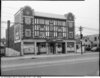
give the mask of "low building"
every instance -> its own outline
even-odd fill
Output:
[[[6,49],[5,42],[6,41],[1,41],[0,44],[0,56],[5,56],[5,52],[6,50],[5,47]]]
[[[93,35],[89,35],[85,36],[80,40],[80,38],[78,37],[76,37],[76,44],[78,48],[81,47],[81,45],[80,41],[83,41],[82,42],[82,46],[86,46],[84,47],[87,48],[91,48],[96,47],[100,47],[99,38],[99,34],[95,34]]]
[[[76,50],[75,32],[75,24],[74,15],[71,13],[66,14],[64,15],[52,14],[48,13],[36,12],[31,7],[27,6],[23,7],[14,15],[15,22],[14,25],[9,28],[9,39],[7,34],[7,41],[9,45],[9,47],[14,49],[20,52],[20,55],[35,54],[55,54],[62,53],[75,52]]]

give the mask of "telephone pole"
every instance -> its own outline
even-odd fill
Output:
[[[10,24],[10,20],[8,20],[7,22],[8,32],[7,30],[8,36],[8,45],[7,43],[9,49],[9,32]]]
[[[83,27],[81,25],[79,28],[80,33],[80,37],[81,47],[81,54],[83,54],[82,47],[82,40],[81,42],[82,38],[83,35],[82,34]]]

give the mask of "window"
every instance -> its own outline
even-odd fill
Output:
[[[57,37],[57,32],[55,32],[55,36]]]
[[[37,19],[35,17],[35,24],[37,24]]]
[[[53,31],[54,29],[54,28],[53,24],[50,24],[50,31]]]
[[[48,25],[49,25],[49,20],[45,20],[45,24]]]
[[[54,25],[57,25],[57,20],[55,20],[54,23]]]
[[[40,25],[37,25],[36,29],[37,27],[37,31],[38,29],[39,31]]]
[[[69,32],[69,38],[73,38],[73,32]]]
[[[40,31],[40,36],[41,38],[45,38],[45,32],[44,31]]]
[[[56,31],[56,27],[54,25],[54,31]]]
[[[66,33],[63,33],[63,37],[66,37]]]
[[[62,22],[62,25],[65,26],[65,22]]]
[[[34,29],[37,30],[37,26],[36,24]]]
[[[63,34],[62,33],[62,29],[60,27],[58,30],[58,38],[62,38]]]
[[[54,23],[53,20],[50,20],[50,24],[53,24]]]
[[[31,35],[31,29],[26,29],[25,31],[25,35],[26,37],[30,37]]]
[[[39,24],[39,19],[37,19],[37,24]]]
[[[39,19],[39,24],[44,24],[44,19]]]
[[[66,32],[66,27],[63,27],[63,32]]]

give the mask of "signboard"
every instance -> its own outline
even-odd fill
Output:
[[[16,24],[14,30],[14,34],[15,36],[14,37],[15,41],[20,40],[20,34],[21,36],[20,29],[20,24]]]

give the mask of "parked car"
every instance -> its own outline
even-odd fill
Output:
[[[86,47],[85,50],[86,51],[91,51],[91,48],[90,47]]]
[[[100,51],[100,47],[94,47],[90,50],[93,51]]]

